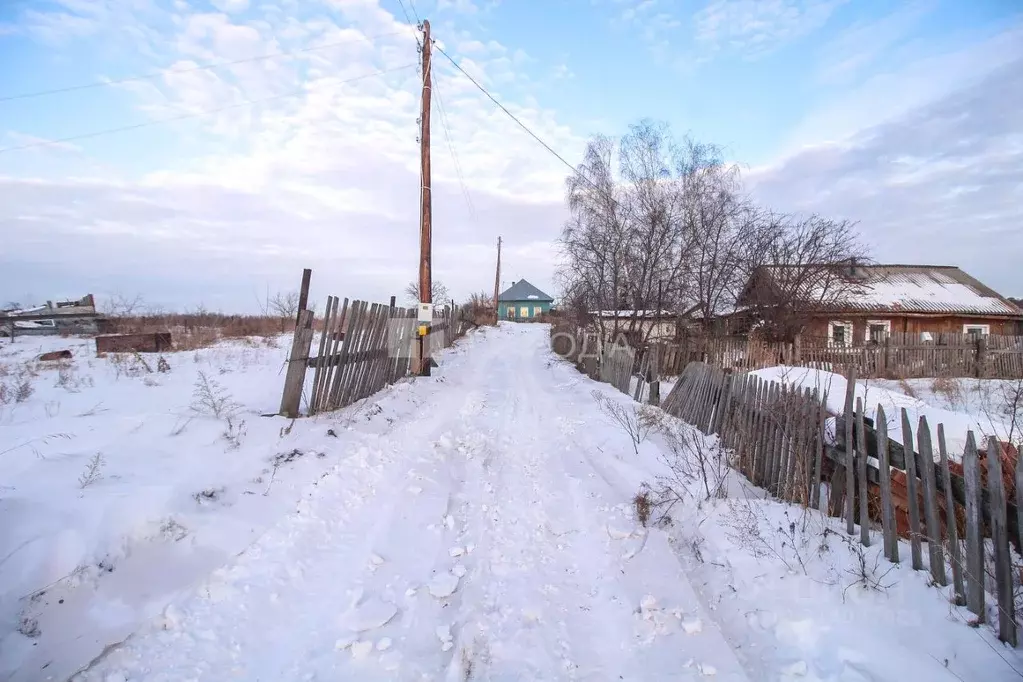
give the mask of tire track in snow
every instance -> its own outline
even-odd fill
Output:
[[[730,652],[715,632],[686,635],[672,609],[688,617],[700,611],[664,539],[650,542],[632,561],[623,561],[621,541],[608,536],[607,523],[622,520],[623,491],[633,490],[623,464],[593,450],[588,423],[602,418],[582,386],[558,384],[547,367],[546,328],[503,325],[454,365],[411,389],[428,395],[423,412],[357,454],[362,466],[339,469],[319,486],[318,494],[230,567],[222,570],[203,593],[182,600],[174,610],[96,666],[82,680],[361,680],[669,680],[701,678],[699,663],[715,662],[720,680],[746,680],[743,672],[730,668]],[[457,560],[467,571],[449,597],[432,597],[427,586],[435,572],[451,570]],[[451,646],[445,652],[438,628],[449,628]],[[452,558],[449,549],[471,545],[475,550]],[[566,417],[585,423],[582,429],[569,433]],[[349,635],[352,622],[365,631]]]

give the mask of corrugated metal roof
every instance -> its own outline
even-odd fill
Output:
[[[877,265],[856,265],[844,276],[851,284],[851,291],[839,307],[843,309],[871,312],[897,312],[927,314],[993,315],[1000,316],[1023,316],[1023,311],[991,289],[958,268],[949,266]]]
[[[554,299],[540,290],[530,283],[523,279],[515,283],[505,291],[499,295],[499,301],[541,301],[550,302]]]

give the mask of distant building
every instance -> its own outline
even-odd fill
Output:
[[[957,267],[918,265],[864,265],[853,262],[829,267],[820,276],[801,280],[791,272],[792,266],[763,266],[756,269],[738,299],[733,319],[748,316],[747,326],[755,325],[754,316],[767,319],[785,309],[797,317],[803,336],[827,338],[828,346],[848,346],[875,343],[894,333],[920,335],[921,340],[932,340],[936,334],[1013,335],[1023,333],[1023,309]],[[828,286],[839,295],[822,294],[820,290]]]
[[[498,296],[498,313],[499,319],[518,321],[525,321],[539,316],[550,311],[554,299],[527,281],[523,279],[514,284]]]
[[[94,298],[91,294],[79,300],[58,301],[55,303],[49,300],[45,305],[0,311],[0,336],[76,334],[93,334],[103,331],[106,321],[96,310]]]
[[[637,346],[650,341],[660,341],[676,339],[683,324],[678,314],[668,310],[642,310],[622,309],[620,310],[593,310],[588,312],[594,319],[594,323],[605,339],[612,340],[623,334],[631,345]]]

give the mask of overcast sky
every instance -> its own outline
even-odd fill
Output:
[[[870,0],[547,0],[404,0],[411,22],[398,0],[3,0],[0,17],[0,299],[29,303],[60,297],[134,295],[161,307],[255,311],[266,292],[296,288],[303,267],[312,267],[316,301],[330,294],[384,301],[416,276],[418,260],[418,60],[414,14],[432,21],[436,42],[569,162],[577,162],[589,134],[619,134],[642,116],[669,121],[677,132],[722,145],[746,168],[747,186],[759,200],[779,211],[812,211],[857,221],[877,261],[958,265],[1005,295],[1023,295],[1023,7],[1017,0],[889,2]],[[503,276],[506,285],[522,277],[555,295],[556,240],[564,220],[564,165],[526,134],[437,52],[433,117],[435,275],[459,298],[492,288],[496,236],[504,237]],[[116,82],[33,97],[11,97],[104,81]]]

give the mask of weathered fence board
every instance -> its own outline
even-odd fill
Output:
[[[952,491],[951,478],[945,440],[944,428],[943,424],[938,424],[937,433],[940,461],[941,479],[944,490],[944,496],[946,508],[946,518],[947,540],[953,576],[953,583],[956,605],[965,605],[965,591],[962,572],[962,560],[958,534],[958,524],[955,512],[956,508]]]
[[[922,541],[928,542],[929,573],[936,586],[949,584],[943,543],[947,543],[955,599],[984,619],[985,575],[993,574],[999,614],[999,638],[1015,647],[1017,639],[1010,544],[1019,531],[1018,510],[1007,500],[998,441],[986,442],[987,476],[983,479],[974,434],[968,433],[961,477],[950,470],[943,425],[937,425],[938,454],[936,462],[930,424],[922,418],[914,431],[905,409],[901,413],[903,443],[889,441],[887,415],[880,405],[871,421],[861,400],[847,400],[850,409],[835,420],[836,443],[825,443],[826,398],[807,390],[800,391],[752,376],[732,375],[705,363],[690,363],[664,402],[665,410],[709,433],[716,430],[723,445],[732,450],[734,466],[754,483],[780,499],[818,507],[823,479],[830,478],[829,512],[860,527],[860,544],[870,544],[869,527],[877,521],[882,529],[885,556],[892,562],[899,562],[899,535],[909,536],[914,570],[923,570]],[[984,534],[989,530],[994,553],[994,566],[985,571]],[[961,557],[958,525],[965,518],[967,556]],[[899,509],[908,517],[908,527],[899,525]]]
[[[931,575],[936,584],[943,586],[947,584],[944,559],[941,543],[942,534],[939,522],[938,507],[933,454],[930,430],[925,416],[920,416],[917,434],[918,449],[924,464],[921,471],[923,484],[924,504],[924,513]]]
[[[754,336],[726,336],[684,335],[676,342],[656,342],[661,349],[659,370],[662,375],[677,376],[691,362],[706,362],[726,369],[744,371],[784,364],[811,367],[829,371],[853,365],[862,378],[967,377],[1023,378],[1023,336],[975,336],[967,334],[933,333],[928,341],[920,335],[895,332],[880,341],[866,340],[856,336],[849,345],[836,345],[828,338],[797,336],[793,342],[767,342]]]
[[[397,308],[392,297],[390,304],[373,304],[357,300],[350,302],[346,297],[341,304],[339,297],[327,296],[316,357],[309,356],[313,335],[313,310],[301,310],[289,360],[280,414],[293,417],[299,417],[307,368],[314,369],[307,399],[309,415],[339,409],[370,396],[411,373],[411,359],[416,338],[415,325],[416,309]],[[431,330],[433,346],[447,347],[464,333],[467,325],[455,311],[453,306],[435,314]],[[303,286],[307,286],[308,277],[304,275]]]
[[[995,574],[999,621],[999,638],[1015,647],[1017,642],[1011,558],[1006,520],[1007,520],[1006,500],[1001,467],[1001,448],[997,438],[990,437],[987,444],[987,460],[988,464],[987,479],[992,507],[992,526],[991,530],[994,552]]]
[[[917,570],[922,570],[921,524],[920,520],[918,484],[916,458],[910,455],[906,460],[906,474],[907,500],[910,531],[912,569]],[[906,453],[914,452],[913,433],[906,408],[902,408],[901,413],[903,441]]]

